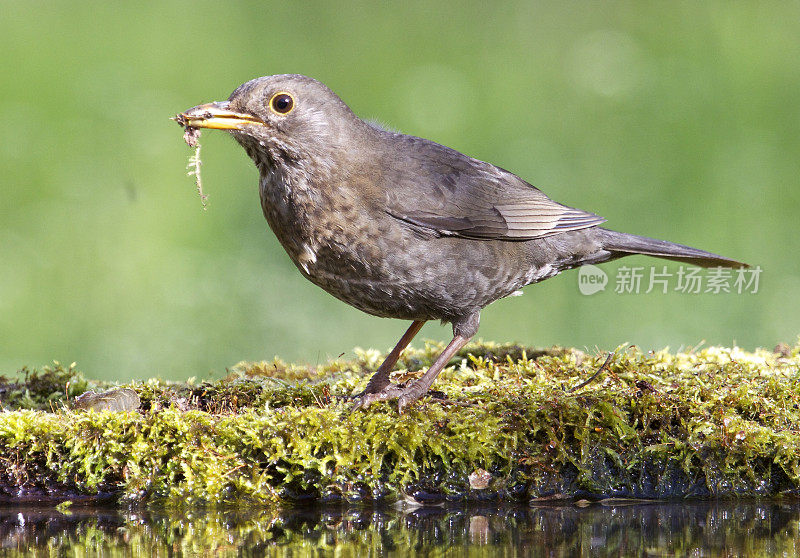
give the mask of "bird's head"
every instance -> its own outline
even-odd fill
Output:
[[[326,156],[341,150],[359,134],[365,134],[367,127],[336,94],[320,82],[302,75],[286,74],[258,78],[242,84],[232,93],[227,101],[209,103],[197,106],[177,115],[174,119],[183,127],[228,130],[258,164],[278,165],[315,157]]]

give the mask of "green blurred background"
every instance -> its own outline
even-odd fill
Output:
[[[408,324],[368,316],[340,303],[301,277],[268,229],[259,208],[256,171],[241,148],[222,132],[203,134],[203,180],[211,202],[204,212],[184,167],[191,152],[168,117],[197,103],[225,99],[238,84],[261,75],[290,72],[311,75],[330,85],[358,114],[408,133],[426,137],[515,172],[560,202],[604,215],[610,228],[683,242],[763,267],[758,294],[615,294],[612,287],[591,297],[579,294],[576,271],[527,289],[524,296],[501,301],[484,310],[480,336],[486,339],[607,349],[628,341],[644,349],[737,343],[748,349],[797,340],[800,291],[798,223],[800,156],[800,2],[454,3],[438,8],[427,2],[343,4],[327,2],[157,2],[149,3],[1,2],[0,157],[0,374],[53,360],[76,361],[89,377],[123,381],[154,376],[172,379],[219,374],[238,361],[280,357],[315,364],[362,346],[388,349]],[[618,266],[662,264],[639,256],[603,266],[612,279]],[[421,338],[449,340],[450,327],[428,324]]]

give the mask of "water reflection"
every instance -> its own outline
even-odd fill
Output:
[[[53,509],[0,508],[0,556],[210,556],[285,556],[452,555],[479,556],[501,554],[508,556],[727,556],[800,555],[800,505],[796,503],[739,503],[710,503],[606,505],[480,509],[419,508],[413,511],[348,509],[261,510],[171,513],[152,511],[75,508],[63,513]]]

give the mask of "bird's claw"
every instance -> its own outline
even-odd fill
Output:
[[[422,396],[420,395],[415,395],[407,393],[398,397],[398,410],[399,414],[402,414],[405,407],[417,400]]]
[[[398,409],[401,414],[406,406],[414,402],[424,395],[427,390],[414,383],[406,385],[389,384],[379,391],[367,393],[363,392],[355,397],[355,401],[351,409],[351,413],[361,408],[365,409],[372,404],[379,401],[398,400]]]

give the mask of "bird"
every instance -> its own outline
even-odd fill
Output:
[[[258,168],[261,209],[273,233],[303,276],[340,300],[371,315],[412,321],[407,330],[354,400],[353,409],[365,408],[376,402],[397,400],[399,412],[428,392],[438,374],[478,331],[481,309],[499,299],[520,293],[521,288],[586,264],[597,264],[637,253],[704,267],[748,267],[744,263],[684,245],[600,228],[605,219],[595,214],[558,203],[515,174],[427,139],[389,130],[357,116],[329,87],[312,78],[295,73],[259,77],[237,87],[226,101],[200,104],[173,117],[185,129],[187,142],[195,141],[201,129],[226,130],[243,148]],[[391,382],[390,375],[403,350],[430,319],[452,324],[453,338],[418,379],[401,385]]]

